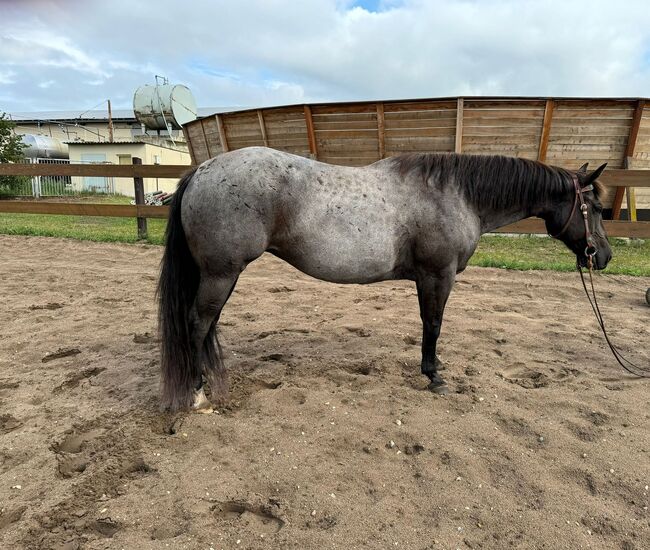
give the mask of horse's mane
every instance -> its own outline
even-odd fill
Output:
[[[571,172],[562,168],[549,166],[537,161],[496,155],[475,155],[444,153],[416,153],[396,156],[390,159],[402,176],[412,172],[419,174],[428,185],[443,185],[447,182],[462,187],[468,200],[473,204],[498,209],[514,205],[524,205],[537,203],[541,200],[552,200],[566,195],[567,191],[573,188],[571,182]],[[602,187],[597,182],[593,189],[596,196],[602,193]]]

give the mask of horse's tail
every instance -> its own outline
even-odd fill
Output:
[[[194,386],[200,374],[200,364],[196,364],[192,357],[190,311],[198,289],[200,278],[200,271],[190,252],[181,220],[181,204],[184,193],[197,169],[192,169],[182,176],[171,202],[165,238],[165,246],[157,292],[159,300],[159,329],[161,341],[161,393],[162,407],[174,410],[186,408],[192,405]]]

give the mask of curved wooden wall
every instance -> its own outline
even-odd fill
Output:
[[[198,164],[223,152],[253,145],[263,145],[330,163],[354,166],[366,165],[385,157],[408,152],[460,152],[478,154],[501,154],[544,161],[574,170],[585,162],[597,166],[607,161],[609,168],[650,169],[650,100],[642,99],[460,97],[438,99],[316,104],[267,108],[211,115],[186,124],[184,129],[194,162]],[[650,207],[650,187],[637,189],[638,207]]]

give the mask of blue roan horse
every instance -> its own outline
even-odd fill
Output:
[[[605,165],[588,174],[585,166],[575,173],[533,161],[499,156],[478,156],[447,154],[414,154],[394,157],[360,168],[334,166],[266,148],[253,147],[222,154],[183,176],[171,205],[159,286],[161,336],[162,406],[173,410],[204,406],[203,374],[210,384],[215,400],[227,396],[227,377],[216,333],[219,316],[245,266],[268,251],[312,277],[338,283],[366,283],[394,279],[409,279],[416,283],[423,329],[421,369],[433,391],[444,393],[447,387],[437,371],[436,343],[440,333],[444,309],[457,273],[464,270],[483,233],[530,216],[543,217],[550,234],[561,233],[560,239],[576,254],[579,263],[586,264],[586,228],[577,205],[580,188],[588,209],[589,226],[597,251],[593,257],[596,269],[604,268],[612,256],[601,221],[600,188],[594,183]]]

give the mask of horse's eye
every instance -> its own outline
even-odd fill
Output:
[[[594,207],[593,208],[596,213],[602,213],[603,209],[604,208],[600,205],[594,205]]]

